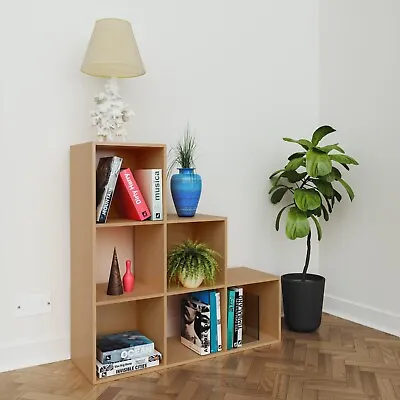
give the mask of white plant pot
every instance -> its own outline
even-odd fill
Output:
[[[204,276],[200,275],[197,279],[186,277],[184,273],[180,273],[179,276],[179,280],[184,287],[192,289],[197,288],[200,286],[204,279]]]

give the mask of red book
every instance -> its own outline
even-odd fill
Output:
[[[121,216],[131,219],[140,221],[148,219],[151,215],[150,211],[148,207],[133,175],[129,168],[125,168],[120,170],[117,186],[116,194]]]

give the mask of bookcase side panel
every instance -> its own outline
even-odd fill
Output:
[[[79,145],[71,146],[70,153],[70,247],[71,287],[70,291],[71,317],[71,358],[74,363],[86,376],[92,383],[95,379],[94,368],[95,340],[95,314],[94,309],[95,303],[94,266],[95,240],[95,160],[94,146],[91,142]]]

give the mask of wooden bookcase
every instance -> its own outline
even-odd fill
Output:
[[[136,221],[120,218],[115,207],[111,206],[109,217],[106,224],[96,224],[95,208],[96,168],[100,156],[115,155],[123,157],[123,166],[134,168],[163,168],[163,192],[164,212],[167,207],[166,146],[162,144],[142,144],[89,142],[70,146],[70,216],[71,264],[71,359],[92,384],[107,382],[200,360],[204,360],[248,349],[281,342],[281,302],[279,277],[245,267],[227,268],[227,218],[209,215],[197,215],[192,218],[180,218],[175,215],[164,215],[164,221]],[[205,356],[198,355],[181,344],[179,334],[169,334],[168,325],[176,323],[177,305],[181,296],[187,293],[210,288],[219,290],[221,297],[222,339],[223,351]],[[137,328],[154,341],[156,347],[164,356],[159,366],[106,378],[98,379],[96,375],[96,335],[119,332]],[[187,238],[197,239],[207,242],[221,254],[220,270],[215,286],[210,287],[203,285],[195,291],[176,286],[167,287],[167,252],[170,247]],[[226,342],[227,289],[232,286],[242,286],[244,291],[259,295],[259,340],[247,342],[244,336],[242,348],[227,350]],[[132,261],[135,275],[135,288],[133,292],[119,296],[107,296],[106,290],[114,245],[117,249],[122,278],[125,270],[125,259],[129,257]]]

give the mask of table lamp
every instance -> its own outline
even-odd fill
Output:
[[[131,25],[128,21],[115,18],[105,18],[96,21],[81,68],[82,72],[92,76],[107,78],[104,90],[95,97],[96,110],[91,111],[92,126],[97,126],[97,136],[100,141],[126,141],[127,132],[124,125],[134,113],[123,100],[119,90],[118,79],[136,77],[145,74],[140,54],[133,33]]]

